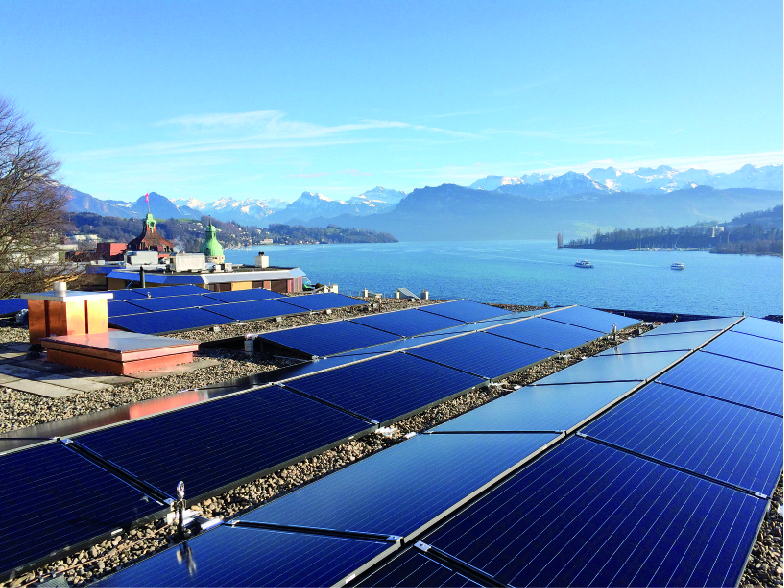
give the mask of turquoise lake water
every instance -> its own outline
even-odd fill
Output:
[[[397,287],[405,287],[417,293],[426,288],[433,298],[465,298],[479,301],[539,305],[546,301],[551,305],[581,304],[592,307],[728,316],[782,314],[784,263],[781,258],[762,256],[719,255],[706,252],[564,250],[558,250],[554,243],[537,241],[489,241],[485,242],[411,242],[383,244],[275,246],[264,248],[271,265],[300,267],[313,283],[338,283],[341,294],[356,295],[364,288],[392,297]],[[255,250],[226,250],[226,261],[253,265]],[[593,270],[573,267],[576,259],[588,259],[594,266]],[[676,261],[684,262],[686,271],[672,271],[669,266]]]

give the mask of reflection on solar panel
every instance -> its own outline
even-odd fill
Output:
[[[224,397],[146,419],[142,419],[75,437],[78,442],[163,491],[173,494],[179,481],[184,480],[187,497],[192,498],[278,466],[310,452],[338,442],[368,429],[368,423],[325,405],[278,387],[270,387],[243,394]]]
[[[499,337],[483,332],[477,332],[436,343],[408,350],[407,353],[457,369],[478,375],[486,379],[495,379],[515,372],[551,356],[551,351]]]
[[[240,517],[241,521],[251,521],[407,536],[429,521],[441,516],[447,509],[459,503],[531,454],[556,438],[556,434],[484,435],[419,435],[328,476]]]
[[[277,293],[261,288],[253,288],[253,289],[233,291],[223,292],[205,292],[204,296],[216,300],[223,302],[235,302],[255,300],[264,300],[284,298],[284,294]]]
[[[161,297],[136,300],[131,303],[149,311],[161,311],[205,306],[210,305],[218,305],[222,302],[200,295],[190,294],[192,295],[175,296],[171,297]]]
[[[21,299],[15,298],[13,299],[8,299],[0,300],[0,315],[14,314],[20,311],[28,308],[27,299]]]
[[[110,299],[108,302],[108,318],[148,312],[146,309],[124,300],[114,300]]]
[[[646,386],[602,417],[582,430],[586,435],[706,476],[752,491],[770,495],[778,481],[782,460],[782,419],[776,416],[711,398],[654,383]]]
[[[303,309],[278,300],[260,300],[254,301],[233,302],[222,304],[209,308],[212,312],[217,313],[230,319],[239,321],[258,320],[279,316],[285,316],[304,313]]]
[[[511,311],[472,301],[466,300],[459,300],[424,306],[420,310],[464,322],[473,322],[480,321],[505,315],[512,314]]]
[[[130,289],[124,290],[110,290],[114,297],[110,300],[138,300],[143,298],[147,298],[146,294],[143,295],[140,293]]]
[[[436,427],[432,432],[467,431],[565,431],[577,425],[632,389],[637,382],[612,382],[593,384],[568,384],[553,386],[529,386],[497,399]]]
[[[418,411],[436,402],[469,390],[484,383],[481,378],[438,365],[403,353],[389,355],[347,366],[338,370],[318,373],[285,383],[288,387],[322,399],[360,415],[383,423],[400,418]]]
[[[351,322],[368,326],[404,337],[409,337],[464,324],[459,321],[424,312],[418,309],[410,309],[352,319]]]
[[[735,322],[739,319],[736,318],[720,318],[716,319],[711,319],[696,321],[678,322],[661,325],[641,336],[648,337],[667,334],[684,333],[703,331],[720,331],[730,327]]]
[[[428,543],[494,576],[497,580],[516,586],[725,586],[737,584],[768,501],[587,440],[572,437],[424,539]]]
[[[620,329],[636,324],[640,321],[638,320],[590,308],[579,306],[573,306],[542,316],[546,319],[591,329],[605,333],[611,332],[614,324]]]
[[[0,514],[0,573],[8,571],[15,567],[32,562],[66,547],[75,545],[162,510],[163,506],[155,502],[59,443],[49,443],[0,456],[0,468],[5,489]]]
[[[644,381],[675,363],[686,354],[681,351],[639,354],[603,356],[591,357],[560,372],[555,373],[538,381],[535,385],[624,381]]]
[[[123,328],[137,333],[154,334],[171,333],[184,330],[195,329],[232,322],[229,318],[201,308],[189,308],[183,309],[154,312],[145,312],[133,315],[111,317],[109,321],[111,325]]]
[[[717,335],[717,331],[703,331],[686,333],[665,335],[653,337],[638,337],[602,352],[598,356],[657,352],[666,351],[688,351],[699,347],[704,344],[711,338]]]
[[[363,569],[368,561],[390,549],[390,543],[375,541],[349,539],[255,529],[221,526],[180,545],[110,576],[99,583],[103,586],[150,587],[222,586],[227,587],[261,587],[328,586],[340,583],[348,576]]]
[[[784,403],[782,399],[782,389],[784,385],[782,371],[703,352],[696,352],[674,368],[658,377],[657,381],[694,392],[728,400],[743,405],[780,415],[784,413]]]
[[[331,322],[265,333],[259,336],[263,341],[298,350],[313,356],[325,356],[398,340],[397,336],[347,321]]]
[[[514,312],[496,317],[493,317],[476,322],[480,323],[498,323],[514,321],[547,313],[548,309],[540,309],[537,310]],[[483,326],[490,326],[488,325],[480,325]]]
[[[784,366],[784,357],[782,353],[783,348],[781,342],[775,341],[741,333],[729,331],[724,333],[703,349],[708,352],[781,370]]]
[[[600,336],[598,332],[580,327],[535,318],[493,328],[490,333],[524,343],[557,351],[564,351],[584,344],[595,339]]]
[[[132,290],[136,293],[139,294],[144,298],[153,298],[179,296],[195,294],[203,294],[208,291],[201,287],[193,285],[180,285],[178,286],[169,286],[146,288],[136,288]]]
[[[749,317],[744,319],[742,322],[734,326],[731,330],[737,332],[765,338],[780,342],[784,341],[784,328],[782,324],[766,320]]]
[[[357,585],[364,587],[387,587],[391,586],[424,587],[443,586],[453,588],[472,588],[480,585],[428,558],[417,549],[411,548],[377,570]]]
[[[336,308],[366,304],[365,302],[345,296],[333,293],[326,293],[322,294],[315,294],[290,297],[284,299],[290,304],[295,305],[312,311],[321,310],[329,308]]]

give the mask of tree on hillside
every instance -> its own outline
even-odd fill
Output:
[[[59,190],[54,176],[59,168],[59,163],[54,157],[40,135],[9,100],[0,98],[0,298],[14,297],[20,294],[48,290],[55,279],[72,279],[77,273],[70,264],[58,262],[58,246],[65,224],[65,212],[66,194]]]

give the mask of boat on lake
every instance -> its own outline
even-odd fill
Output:
[[[670,269],[675,270],[685,270],[685,266],[684,263],[680,262],[675,262],[671,264]]]
[[[578,260],[574,265],[576,266],[574,267],[585,268],[593,268],[593,266],[589,261],[585,260]]]

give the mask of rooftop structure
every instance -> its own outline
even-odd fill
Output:
[[[223,248],[216,238],[216,229],[210,222],[206,228],[206,239],[200,251],[204,254],[206,262],[225,263],[225,257]]]
[[[172,253],[174,250],[174,244],[159,234],[156,228],[156,221],[152,213],[148,212],[145,218],[142,231],[138,236],[130,241],[128,245],[128,249],[134,251],[146,251],[144,250],[156,251],[160,253]]]

